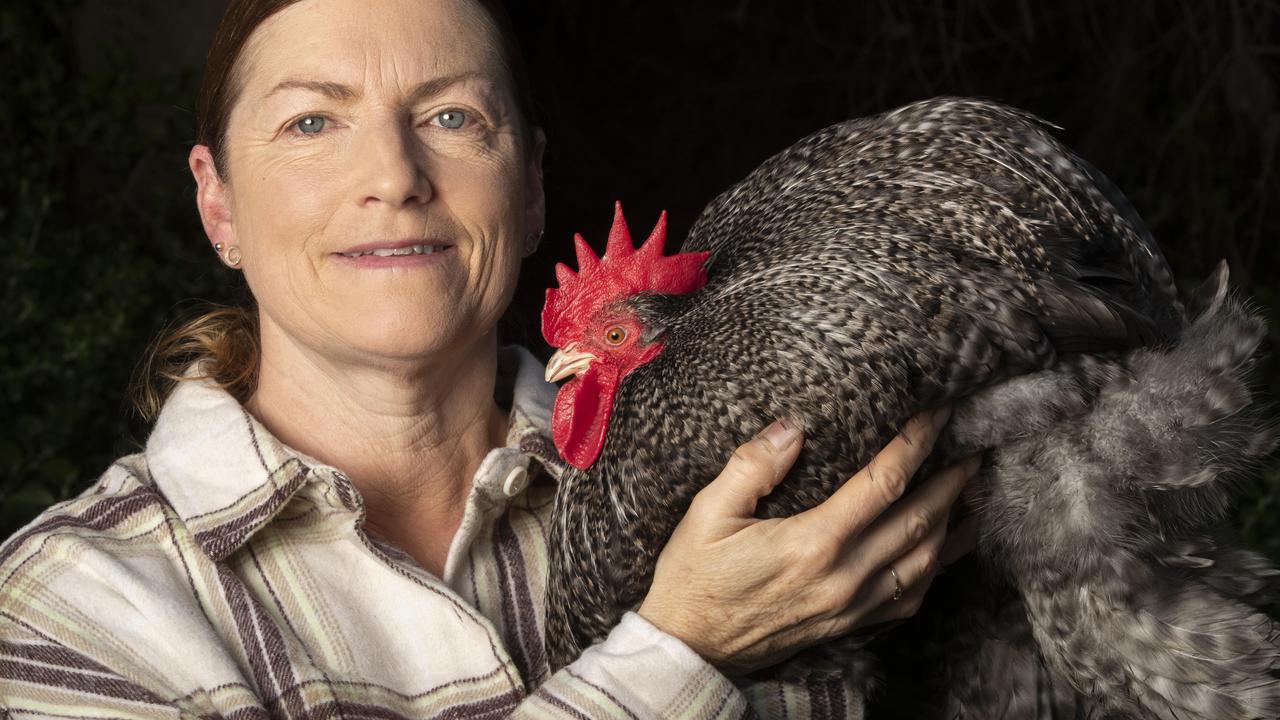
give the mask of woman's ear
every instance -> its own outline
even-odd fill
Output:
[[[532,135],[532,140],[526,172],[526,227],[529,231],[540,235],[545,228],[545,197],[544,193],[542,160],[546,144],[546,137],[543,129],[534,127]]]
[[[204,145],[195,145],[189,155],[189,166],[197,185],[196,202],[205,232],[210,242],[217,248],[230,248],[237,244],[226,185],[219,175],[210,149]]]

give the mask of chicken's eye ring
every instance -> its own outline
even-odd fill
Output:
[[[625,328],[618,326],[612,326],[605,331],[605,340],[612,345],[619,345],[626,340],[627,334]]]

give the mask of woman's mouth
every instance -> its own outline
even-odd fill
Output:
[[[351,248],[334,254],[341,263],[366,268],[399,267],[438,264],[448,257],[455,246],[446,243],[430,242],[394,241],[379,243],[369,243]]]
[[[384,257],[392,257],[429,254],[444,251],[452,246],[446,245],[434,245],[421,244],[392,248],[379,248],[361,251],[339,253],[344,257],[353,258],[369,256]]]

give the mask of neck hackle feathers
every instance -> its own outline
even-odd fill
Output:
[[[555,270],[559,287],[547,290],[542,317],[542,332],[548,343],[559,348],[566,342],[564,332],[587,321],[604,306],[642,292],[681,295],[695,291],[706,283],[705,262],[709,252],[680,253],[663,256],[666,237],[666,212],[662,212],[652,232],[639,248],[634,248],[620,202],[616,202],[613,222],[604,255],[598,258],[580,234],[574,235],[578,269],[576,273],[565,264],[557,263]]]

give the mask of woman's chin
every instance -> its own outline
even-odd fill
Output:
[[[346,327],[344,346],[357,361],[365,357],[370,364],[394,363],[425,364],[446,360],[463,349],[465,330],[454,318],[449,319],[425,316],[406,317],[395,315],[389,317],[367,317]]]

